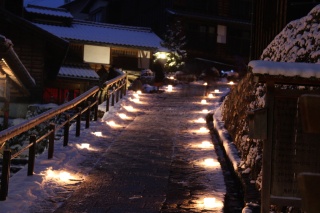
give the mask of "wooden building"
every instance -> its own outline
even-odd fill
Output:
[[[27,4],[28,5],[21,6],[22,1],[11,2],[8,0],[0,1],[0,28],[5,36],[11,39],[15,45],[15,49],[21,60],[36,82],[36,86],[32,93],[32,100],[45,103],[52,102],[59,104],[72,99],[93,86],[102,83],[97,71],[103,67],[106,71],[112,64],[127,70],[137,70],[148,68],[152,62],[153,53],[159,49],[161,39],[154,34],[150,28],[124,26],[99,23],[77,20],[66,10],[62,8],[50,8]]]
[[[186,47],[189,59],[198,59],[198,61],[207,62],[207,66],[213,66],[221,70],[228,70],[232,69],[241,72],[245,67],[249,60],[251,25],[251,0],[229,0],[213,1],[209,0],[201,1],[173,1],[172,8],[167,8],[168,22],[171,23],[178,20],[183,24],[184,32],[186,36],[187,43]]]
[[[32,102],[41,102],[43,92],[47,81],[54,78],[58,74],[60,67],[65,57],[68,46],[67,42],[47,32],[40,29],[17,14],[15,14],[5,8],[0,8],[0,28],[3,35],[11,40],[14,45],[14,49],[19,58],[34,80],[36,85],[32,90],[30,100]]]

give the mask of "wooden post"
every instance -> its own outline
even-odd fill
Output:
[[[87,104],[88,107],[86,113],[86,121],[85,128],[89,128],[90,124],[90,119],[91,105],[90,107],[91,103],[92,102],[88,101]]]
[[[98,119],[98,101],[96,101],[96,104],[94,106],[94,121],[97,121]]]
[[[98,93],[97,99],[99,102],[100,105],[103,101],[102,99],[103,97],[103,93],[104,95],[103,89],[100,88],[100,89]]]
[[[10,173],[11,155],[11,151],[9,150],[5,150],[3,154],[2,174],[1,179],[0,199],[1,201],[6,200],[7,194],[8,196],[9,181]]]
[[[270,203],[271,173],[271,163],[272,157],[273,125],[274,103],[274,82],[268,82],[266,83],[267,87],[266,97],[267,119],[267,139],[263,144],[262,175],[262,181],[261,202],[261,213],[269,213],[270,211]]]
[[[128,77],[127,74],[125,78],[124,91],[124,96],[126,96],[127,89],[127,85],[128,79],[127,81]]]
[[[125,87],[121,86],[120,91],[120,99],[122,99],[124,91],[123,88]]]
[[[109,110],[110,100],[110,96],[108,91],[106,101],[106,112],[110,111]]]
[[[33,175],[34,171],[35,160],[36,150],[36,137],[35,135],[31,135],[29,141],[30,145],[31,143],[32,145],[33,146],[29,147],[28,166],[28,170],[27,175],[29,176]]]
[[[53,123],[51,123],[49,128],[51,132],[49,136],[49,140],[48,153],[48,159],[54,158],[53,157],[54,149],[54,145],[55,129],[55,124]]]
[[[70,116],[68,113],[66,116],[66,120],[67,120],[64,126],[64,141],[63,146],[67,146],[68,145],[69,135],[70,120]]]
[[[80,132],[81,122],[81,112],[82,108],[80,107],[78,107],[78,115],[76,119],[76,137],[80,136]]]
[[[114,106],[115,102],[115,98],[114,91],[113,89],[112,95],[111,106]]]
[[[119,92],[120,92],[118,87],[116,90],[116,104],[119,100]]]
[[[8,128],[9,118],[9,113],[10,97],[10,89],[11,81],[8,75],[6,74],[5,84],[4,89],[4,97],[5,97],[3,109],[4,116],[3,117],[3,129],[7,129]]]

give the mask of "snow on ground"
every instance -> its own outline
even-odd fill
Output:
[[[73,124],[70,129],[69,145],[63,148],[63,138],[55,141],[55,149],[53,159],[47,159],[47,151],[37,157],[33,176],[27,176],[27,166],[26,166],[10,178],[8,195],[6,201],[0,201],[0,206],[1,212],[7,213],[32,212],[52,212],[61,205],[62,202],[69,197],[76,188],[85,180],[89,170],[82,169],[87,167],[81,167],[81,164],[98,162],[99,158],[97,154],[102,151],[107,149],[112,143],[112,139],[118,135],[139,113],[144,113],[139,111],[139,104],[135,103],[136,95],[133,91],[128,91],[128,94],[121,99],[115,106],[110,108],[110,111],[105,113],[102,119],[95,122],[91,122],[88,129],[84,128],[84,123],[81,124],[81,133],[80,137],[75,137],[75,128]],[[99,106],[100,110],[105,111],[106,106],[103,104]],[[118,131],[110,127],[110,125],[118,125]],[[84,148],[86,144],[90,144],[89,148]],[[226,94],[229,90],[221,92]],[[217,107],[219,104],[211,105]],[[179,87],[174,88],[179,90]],[[194,140],[192,137],[190,140]]]

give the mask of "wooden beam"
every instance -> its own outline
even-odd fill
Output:
[[[262,175],[262,181],[261,202],[261,212],[264,213],[269,213],[270,211],[270,200],[271,178],[271,169],[272,151],[273,129],[273,125],[274,103],[274,82],[268,80],[267,85],[266,101],[267,115],[267,140],[265,140],[263,144]]]

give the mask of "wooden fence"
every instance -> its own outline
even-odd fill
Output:
[[[122,98],[126,93],[127,83],[127,76],[124,74],[104,83],[103,87],[96,86],[72,100],[56,108],[54,108],[36,116],[32,119],[11,127],[0,132],[0,149],[3,149],[8,141],[14,137],[26,132],[39,125],[44,123],[49,122],[49,131],[42,135],[30,135],[29,145],[20,150],[16,153],[12,154],[10,149],[5,149],[3,152],[3,157],[0,196],[1,201],[6,200],[8,193],[11,161],[29,148],[28,165],[27,175],[33,175],[34,169],[36,150],[37,143],[38,143],[44,139],[48,139],[48,159],[52,159],[54,152],[54,140],[56,131],[64,128],[64,136],[63,147],[68,145],[70,123],[76,121],[76,136],[79,137],[80,133],[81,118],[85,116],[85,128],[89,128],[92,112],[93,114],[93,120],[97,121],[98,115],[98,105],[105,101],[106,101],[106,111],[109,111],[110,104],[112,106]],[[59,125],[50,122],[54,117],[60,115],[65,115],[65,121]],[[67,112],[69,110],[76,110],[76,112],[71,115]]]

